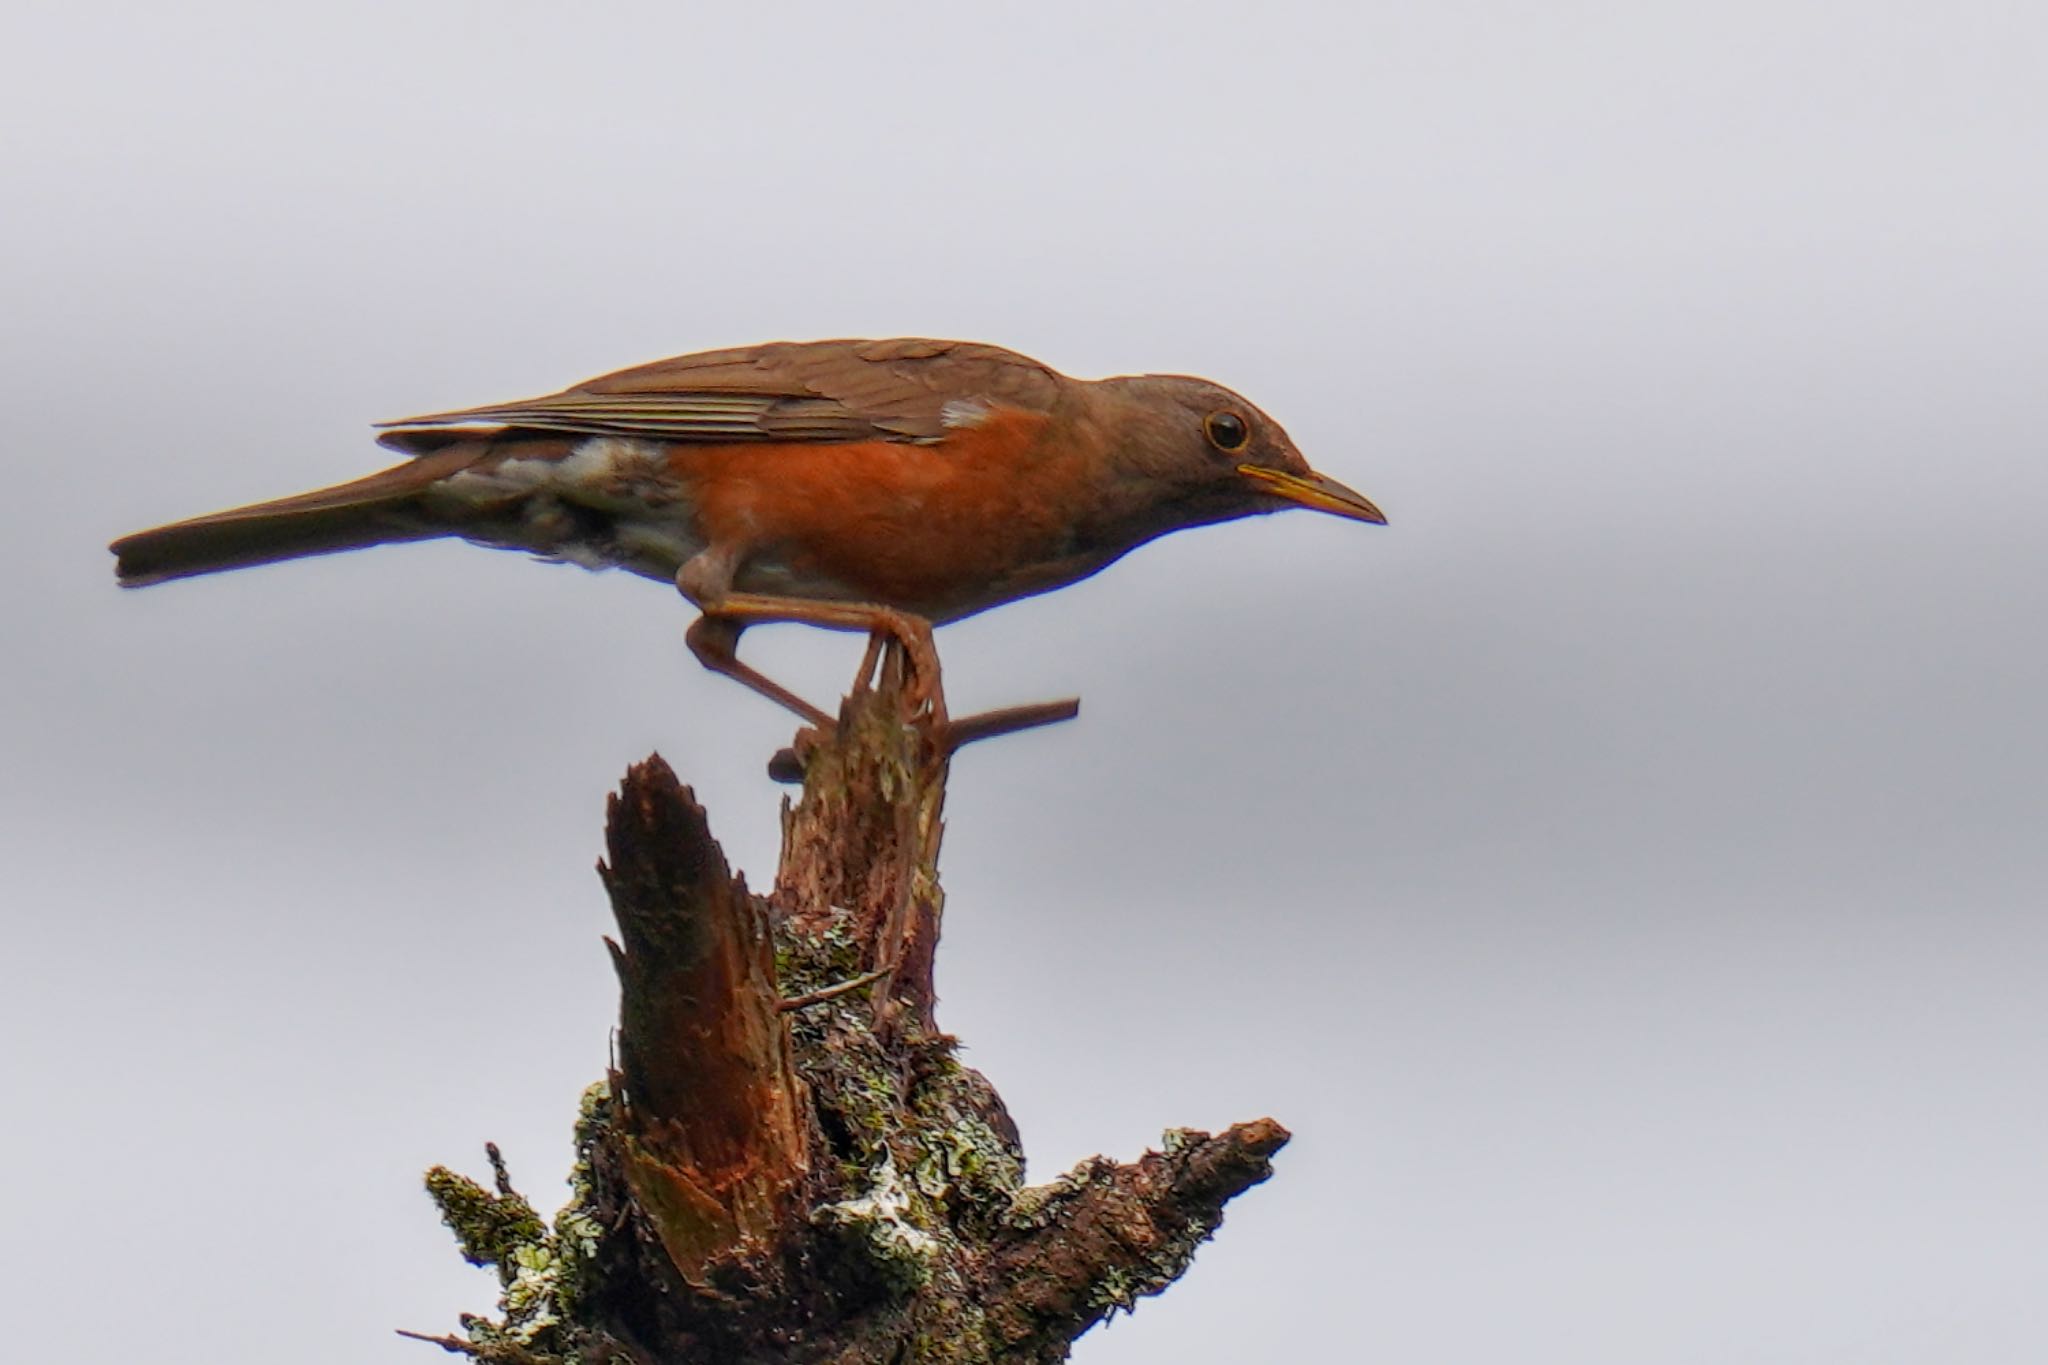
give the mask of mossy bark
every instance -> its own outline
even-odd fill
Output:
[[[427,1184],[470,1261],[496,1267],[504,1290],[496,1317],[464,1316],[462,1334],[422,1338],[477,1359],[525,1365],[626,1362],[642,1365],[1027,1365],[1064,1360],[1081,1332],[1177,1279],[1232,1197],[1265,1178],[1287,1132],[1267,1118],[1214,1135],[1179,1129],[1134,1164],[1095,1158],[1048,1185],[1026,1186],[1019,1135],[992,1085],[957,1059],[955,1040],[935,1027],[932,965],[944,905],[937,874],[945,775],[961,729],[944,722],[942,704],[909,716],[888,670],[880,688],[855,687],[832,734],[800,734],[794,758],[805,774],[802,799],[784,807],[783,857],[772,895],[755,897],[731,871],[693,797],[658,756],[632,768],[611,804],[604,878],[621,930],[612,951],[623,989],[617,1068],[584,1096],[572,1202],[549,1224],[513,1191],[493,1148],[494,1190],[438,1167]]]

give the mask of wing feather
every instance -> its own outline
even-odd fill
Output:
[[[639,437],[693,443],[796,441],[838,443],[874,440],[927,443],[945,438],[947,404],[973,398],[1042,413],[1050,410],[1067,380],[1047,367],[1003,348],[974,343],[902,338],[889,340],[777,343],[676,357],[597,377],[551,396],[426,415],[380,425],[393,431],[484,423],[517,429]]]

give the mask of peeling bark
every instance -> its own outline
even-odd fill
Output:
[[[779,1242],[809,1168],[808,1114],[781,1014],[769,915],[730,871],[700,808],[658,755],[629,770],[620,792],[608,801],[608,862],[598,866],[620,927],[620,942],[608,942],[622,988],[619,1066],[613,1077],[622,1170],[685,1283],[703,1290],[719,1261],[763,1257]]]
[[[1032,1365],[1063,1360],[1082,1331],[1176,1280],[1236,1194],[1265,1179],[1288,1133],[1266,1118],[1215,1135],[1171,1129],[1159,1149],[1128,1165],[1097,1157],[1048,1185],[1026,1187],[1018,1133],[993,1086],[955,1057],[955,1040],[935,1029],[932,964],[944,905],[937,874],[945,777],[961,728],[905,715],[891,671],[879,689],[856,686],[831,736],[804,731],[791,758],[805,775],[802,800],[784,806],[782,862],[771,897],[754,897],[728,867],[693,796],[657,756],[633,768],[609,806],[608,860],[599,867],[621,929],[612,950],[623,990],[617,1069],[584,1097],[571,1203],[548,1223],[514,1192],[493,1149],[495,1191],[437,1167],[428,1186],[470,1261],[496,1267],[504,1290],[497,1318],[463,1316],[463,1334],[421,1337],[477,1359],[527,1365],[693,1362],[859,1365]]]

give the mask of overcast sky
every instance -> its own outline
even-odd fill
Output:
[[[1447,1365],[2032,1365],[2048,1354],[2048,450],[2048,10],[2030,3],[994,5],[13,4],[0,15],[0,401],[9,479],[0,780],[4,1266],[14,1358],[379,1365],[441,1358],[390,1329],[444,1330],[494,1297],[436,1221],[417,1176],[498,1141],[538,1204],[557,1205],[577,1091],[602,1070],[615,1003],[596,877],[604,792],[656,747],[697,787],[736,862],[769,880],[780,792],[761,773],[789,718],[689,660],[672,592],[455,544],[407,546],[120,594],[103,543],[122,531],[368,473],[372,420],[527,395],[659,355],[783,337],[925,334],[1001,341],[1076,374],[1194,371],[1239,388],[1282,421],[1311,460],[1387,509],[1386,530],[1297,513],[1169,537],[1085,584],[942,632],[956,710],[1080,693],[1080,722],[970,751],[952,785],[940,1016],[1009,1099],[1041,1180],[1098,1151],[1130,1159],[1168,1127],[1276,1116],[1298,1136],[1179,1287],[1080,1343],[1082,1365],[1355,1360]],[[749,636],[750,653],[818,697],[845,682],[857,644],[781,627]]]

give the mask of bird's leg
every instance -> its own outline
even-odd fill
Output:
[[[692,623],[686,632],[686,643],[695,657],[708,669],[729,677],[804,718],[811,724],[829,733],[835,723],[829,715],[739,660],[736,654],[736,644],[748,623],[708,612]]]
[[[677,575],[678,589],[704,612],[685,635],[693,654],[710,669],[731,677],[829,733],[835,724],[826,713],[737,659],[736,646],[741,634],[751,623],[800,622],[829,628],[867,631],[869,638],[854,687],[877,685],[899,688],[911,717],[929,720],[949,752],[976,741],[1074,718],[1080,705],[1074,699],[1000,709],[951,721],[947,716],[930,623],[919,617],[877,604],[835,602],[730,592],[730,563],[708,553],[690,561]]]
[[[749,623],[772,618],[724,609],[733,596],[731,586],[740,557],[729,549],[707,548],[684,563],[674,578],[679,592],[704,613],[686,630],[686,643],[695,657],[708,669],[733,679],[799,716],[828,735],[836,725],[832,717],[737,658],[737,643]]]
[[[770,622],[798,622],[834,629],[868,632],[901,651],[905,664],[904,696],[912,717],[927,713],[936,723],[945,724],[946,716],[939,680],[939,667],[930,624],[919,617],[886,606],[864,603],[846,603],[745,593],[727,593],[713,601],[699,603],[709,617],[722,618],[742,626]],[[748,685],[779,700],[790,695],[778,688],[772,694],[758,684],[768,680],[747,669],[757,682],[741,678]]]
[[[903,692],[913,718],[923,712],[942,725],[946,722],[930,625],[922,619],[879,605],[787,598],[731,591],[740,556],[731,551],[709,548],[684,563],[676,574],[677,589],[704,613],[685,635],[693,654],[709,669],[731,677],[829,733],[835,722],[823,711],[737,659],[736,648],[740,635],[750,624],[786,621],[868,632],[870,639],[857,687],[872,674],[891,643],[899,646],[908,663],[909,683]]]

